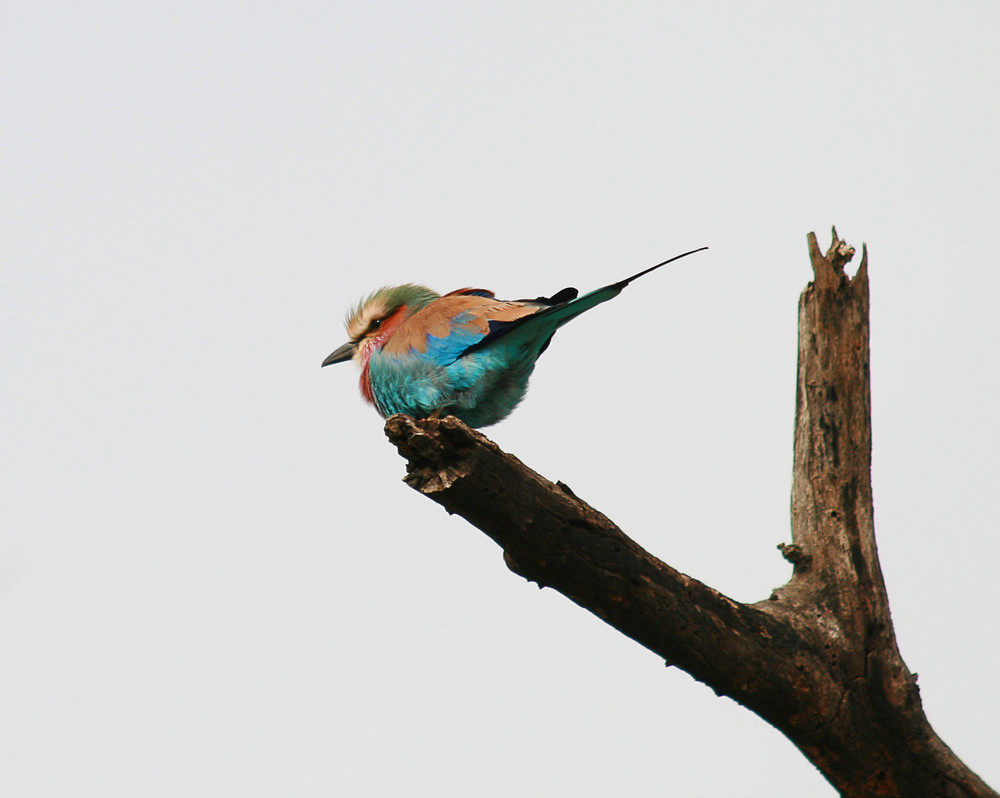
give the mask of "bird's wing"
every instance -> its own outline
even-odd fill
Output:
[[[464,289],[460,292],[453,292],[434,301],[402,323],[385,342],[382,350],[384,354],[397,357],[411,355],[426,357],[441,365],[452,363],[467,350],[495,334],[498,330],[516,324],[547,306],[537,301],[499,301],[473,289]]]
[[[623,281],[596,290],[578,298],[578,291],[574,288],[565,288],[549,298],[542,297],[527,302],[538,303],[536,313],[527,314],[504,324],[490,325],[490,333],[471,345],[470,349],[480,349],[491,345],[498,339],[504,336],[511,336],[506,340],[512,345],[534,340],[540,343],[539,354],[547,348],[549,340],[556,330],[571,319],[592,308],[617,296],[629,281]]]

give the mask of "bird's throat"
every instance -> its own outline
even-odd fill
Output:
[[[370,380],[370,360],[373,353],[383,347],[386,342],[407,317],[406,306],[399,308],[383,321],[377,333],[370,336],[362,341],[359,348],[359,363],[361,371],[360,380],[360,389],[364,399],[378,408]]]

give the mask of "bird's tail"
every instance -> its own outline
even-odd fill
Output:
[[[576,288],[565,288],[550,298],[540,298],[525,301],[536,302],[549,306],[535,313],[505,324],[491,331],[489,335],[471,347],[469,351],[490,346],[503,336],[507,345],[534,340],[538,354],[545,350],[552,336],[559,327],[588,310],[617,296],[631,282],[665,265],[697,252],[708,249],[706,246],[680,254],[646,269],[625,279],[578,297]]]
[[[673,257],[646,269],[625,279],[596,290],[577,298],[558,304],[525,318],[525,322],[532,321],[541,322],[544,318],[550,324],[554,323],[553,331],[575,317],[586,311],[619,295],[625,287],[635,280],[663,266],[692,254],[709,248],[705,246]],[[558,299],[567,292],[572,290],[575,297],[575,289],[564,289],[552,299]]]

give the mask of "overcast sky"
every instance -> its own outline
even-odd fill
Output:
[[[712,248],[651,275],[561,331],[543,357],[524,406],[487,434],[548,478],[561,480],[667,563],[742,601],[760,600],[791,575],[775,546],[788,539],[798,295],[811,277],[805,235],[815,229],[825,250],[831,224],[853,245],[870,245],[876,531],[900,646],[937,733],[985,779],[1000,787],[997,611],[1000,285],[994,241],[1000,204],[1000,8],[994,0],[964,3],[638,2],[53,2],[5,3],[2,30],[0,412],[0,793],[16,797],[197,796],[834,796],[834,791],[782,735],[562,598],[510,574],[491,540],[401,483],[405,465],[384,438],[381,419],[360,400],[354,366],[318,367],[344,339],[343,312],[377,285],[419,281],[441,291],[476,285],[510,298],[599,287],[689,248]]]

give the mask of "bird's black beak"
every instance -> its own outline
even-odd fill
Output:
[[[334,351],[321,363],[321,368],[335,363],[343,362],[349,360],[353,357],[356,347],[355,342],[348,342]]]

